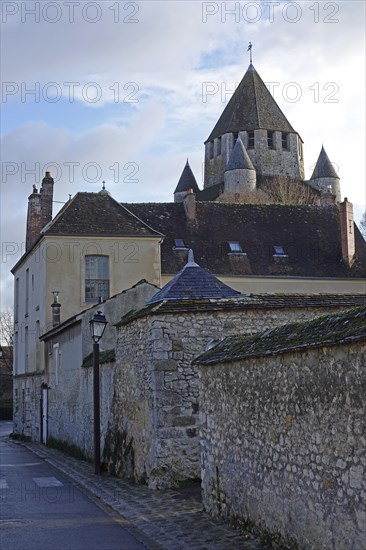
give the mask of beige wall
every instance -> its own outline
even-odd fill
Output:
[[[52,313],[51,304],[53,300],[52,291],[59,290],[59,300],[61,304],[61,322],[85,309],[90,308],[94,303],[85,302],[85,254],[99,254],[109,256],[110,297],[131,287],[142,279],[158,286],[161,286],[160,271],[160,238],[118,238],[106,237],[94,238],[90,237],[76,238],[64,237],[44,237],[25,259],[15,272],[15,278],[19,278],[18,316],[15,327],[14,371],[15,375],[44,370],[43,345],[39,344],[38,335],[43,334],[52,328]],[[29,269],[28,309],[26,305],[26,274]]]

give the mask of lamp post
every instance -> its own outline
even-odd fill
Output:
[[[100,474],[100,398],[99,375],[99,342],[103,335],[107,324],[107,320],[101,311],[97,311],[89,322],[90,326],[91,334],[93,341],[93,400],[94,422],[94,456],[95,474]]]

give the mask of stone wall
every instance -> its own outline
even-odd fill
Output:
[[[279,533],[287,543],[293,541],[306,550],[316,548],[358,550],[365,547],[366,533],[366,408],[365,404],[366,384],[366,341],[265,357],[248,358],[235,362],[200,367],[201,390],[200,395],[202,451],[202,481],[204,505],[212,514],[232,520],[255,522],[260,528],[271,533]]]
[[[161,488],[177,485],[184,480],[200,477],[199,420],[199,386],[197,366],[191,364],[194,358],[204,351],[211,340],[238,333],[250,334],[281,325],[289,321],[302,321],[330,311],[334,308],[309,308],[245,309],[225,312],[218,307],[215,311],[178,312],[174,314],[155,313],[132,321],[118,328],[116,350],[116,370],[114,380],[114,393],[105,447],[105,460],[111,472],[139,481],[147,481],[151,488]]]

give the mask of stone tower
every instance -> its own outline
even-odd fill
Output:
[[[187,193],[191,189],[195,193],[199,192],[199,188],[197,182],[187,159],[187,161],[174,192],[174,202],[182,202]]]
[[[228,195],[235,194],[233,196],[248,193],[256,191],[256,172],[243,143],[239,136],[230,156],[229,160],[224,173],[224,193]]]
[[[240,137],[258,177],[263,178],[283,177],[298,180],[304,180],[304,166],[301,137],[292,127],[280,109],[264,83],[252,64],[251,64],[205,143],[205,155],[204,188],[223,182],[226,168],[238,137]]]
[[[330,192],[335,198],[335,202],[340,203],[341,201],[340,179],[323,146],[322,147],[312,175],[309,181],[310,185],[320,191],[324,195]]]

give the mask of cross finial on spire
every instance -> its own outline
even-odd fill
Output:
[[[252,44],[250,41],[247,49],[247,51],[251,52],[250,53],[250,64],[252,64]]]

